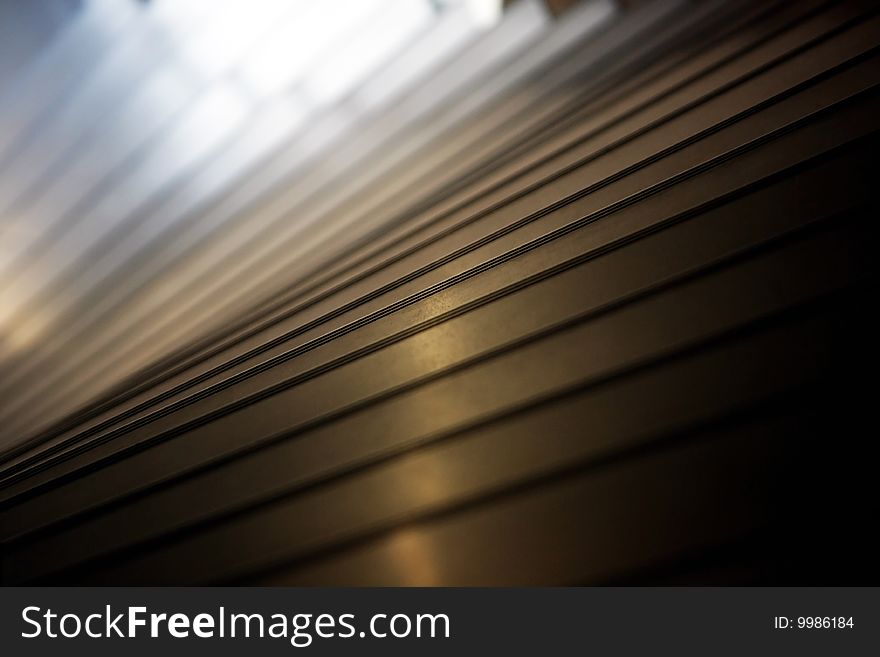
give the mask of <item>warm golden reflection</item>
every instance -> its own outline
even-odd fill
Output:
[[[444,584],[442,574],[430,541],[419,530],[403,529],[394,533],[389,540],[385,568],[396,575],[387,578],[406,586],[435,586]]]

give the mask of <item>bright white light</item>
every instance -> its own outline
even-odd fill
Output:
[[[320,103],[328,104],[339,99],[378,66],[385,62],[407,42],[414,38],[434,17],[434,13],[427,3],[408,0],[390,0],[384,3],[380,12],[360,28],[352,40],[341,44],[334,56],[310,72],[304,83],[305,94]]]
[[[480,25],[489,26],[496,24],[500,20],[502,13],[502,0],[464,0],[464,4]]]
[[[151,2],[148,6],[150,19],[154,21],[170,34],[175,41],[183,43],[192,38],[199,28],[209,24],[213,17],[222,15],[230,4],[230,0],[160,0]]]
[[[405,55],[394,57],[384,66],[380,75],[370,76],[357,91],[351,102],[361,110],[368,111],[379,106],[404,90],[431,75],[440,66],[479,34],[487,30],[485,26],[479,25],[470,12],[459,4],[444,10],[437,18],[433,27],[418,36],[407,49]]]
[[[303,73],[316,64],[322,55],[329,55],[344,44],[346,38],[365,19],[383,4],[382,0],[337,0],[328,2],[314,2],[293,13],[288,21],[277,26],[255,50],[244,59],[238,69],[239,76],[259,95],[275,94],[291,86]],[[412,4],[423,4],[422,0],[414,0]]]
[[[261,109],[259,116],[254,119],[259,124],[255,126],[251,138],[259,141],[266,140],[272,140],[277,141],[297,127],[303,124],[308,114],[307,107],[299,100],[290,95],[285,95],[272,100]]]
[[[189,109],[185,118],[164,141],[163,147],[154,152],[151,160],[166,167],[177,166],[196,157],[225,137],[243,120],[249,109],[249,105],[239,91],[231,83],[217,83]]]
[[[207,24],[200,20],[190,25],[193,33],[188,38],[184,27],[190,19],[184,14],[175,18],[182,41],[182,58],[206,79],[211,80],[221,75],[238,62],[275,25],[287,15],[300,13],[305,5],[304,0],[228,0],[212,3],[208,0],[201,0],[214,8],[210,14],[206,14]]]

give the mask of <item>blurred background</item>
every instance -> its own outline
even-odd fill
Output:
[[[523,2],[505,12],[500,0],[338,0],[315,2],[308,0],[124,0],[7,2],[3,2],[0,174],[0,351],[3,446],[32,434],[176,350],[234,322],[289,283],[324,265],[358,238],[383,225],[413,197],[440,186],[457,152],[435,152],[438,140],[558,51],[605,23],[616,11],[610,0],[578,8],[561,26],[542,2]],[[540,43],[541,50],[516,67],[509,63]]]
[[[0,5],[0,552],[5,582],[324,584],[861,583],[873,577],[865,520],[878,510],[868,486],[867,388],[855,384],[871,351],[867,305],[875,203],[880,23],[875,2],[835,0],[1,0]]]

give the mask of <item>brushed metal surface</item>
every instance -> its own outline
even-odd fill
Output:
[[[269,230],[202,289],[213,255],[168,274],[181,280],[180,302],[111,355],[81,350],[50,376],[42,376],[52,359],[17,365],[2,387],[15,393],[6,409],[28,409],[15,423],[30,439],[7,453],[0,476],[0,559],[4,584],[537,585],[662,582],[859,584],[877,581],[871,528],[863,521],[877,510],[870,484],[871,445],[862,427],[872,407],[861,379],[874,348],[870,317],[880,112],[880,17],[871,2],[702,3],[691,10],[648,2],[592,38],[560,23],[541,39],[518,26],[536,52],[496,67],[491,91],[474,82],[447,103],[437,132],[379,139],[375,170],[364,165],[370,137],[347,145],[333,175],[317,169],[264,205],[253,206],[257,224]],[[282,206],[315,218],[339,212],[357,229],[282,227]],[[102,374],[137,353],[137,375],[95,397]],[[332,234],[348,237],[318,253],[309,248]],[[75,341],[82,324],[59,336],[58,350]],[[41,422],[48,410],[67,419]],[[226,296],[214,293],[238,277]]]

